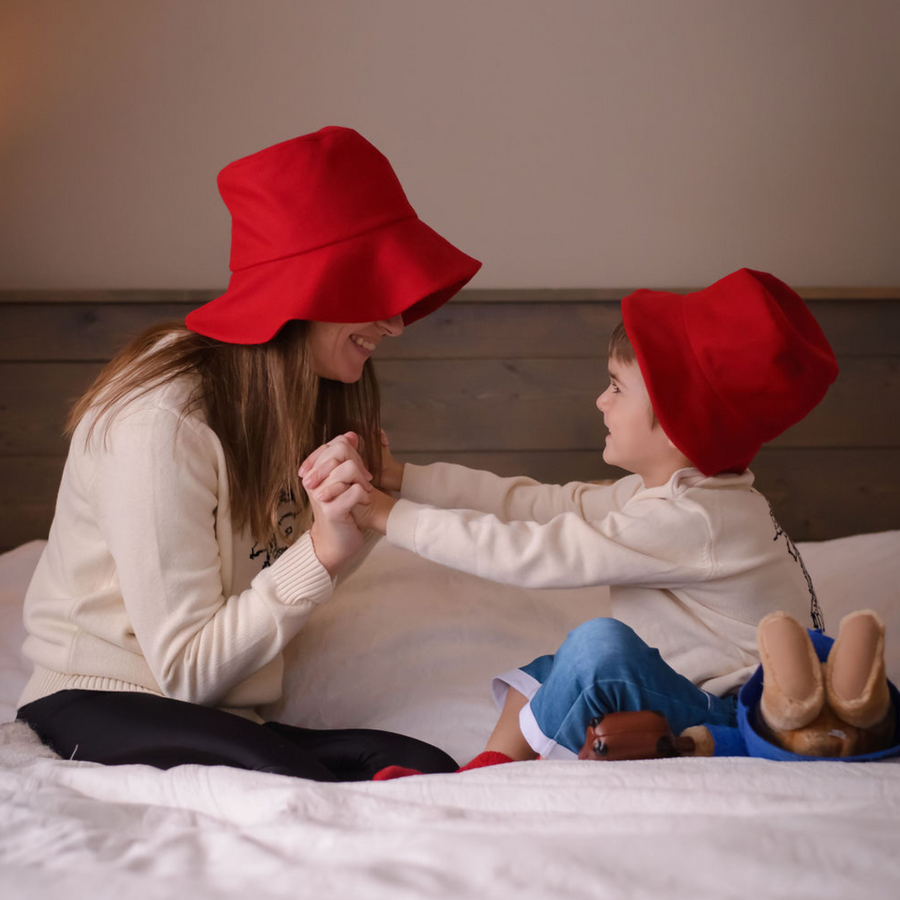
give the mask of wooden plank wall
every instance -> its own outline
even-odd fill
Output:
[[[605,466],[600,456],[605,432],[593,402],[605,384],[607,336],[619,318],[618,299],[628,291],[509,291],[469,290],[380,349],[376,363],[383,390],[384,420],[397,456],[415,462],[447,460],[488,468],[503,474],[528,474],[549,482],[617,477],[623,473]],[[821,406],[799,425],[762,450],[753,467],[783,526],[798,540],[818,540],[900,526],[900,291],[842,291],[804,292],[840,359],[841,375]],[[212,291],[118,291],[2,292],[0,301],[0,550],[47,534],[66,450],[60,427],[69,404],[124,341],[152,323],[182,316],[217,293]]]

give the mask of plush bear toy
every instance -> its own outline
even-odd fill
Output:
[[[663,715],[651,711],[614,713],[590,721],[580,759],[634,759],[684,755],[746,755],[785,760],[816,759],[870,760],[900,754],[898,720],[900,696],[886,677],[884,661],[884,626],[874,612],[862,609],[843,618],[836,642],[817,631],[808,631],[785,612],[771,613],[760,622],[758,633],[761,665],[738,695],[738,727],[695,726],[674,737]]]

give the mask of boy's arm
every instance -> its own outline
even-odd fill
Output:
[[[405,464],[400,494],[402,499],[445,509],[469,509],[491,514],[504,522],[523,521],[546,523],[562,513],[570,512],[587,519],[596,520],[621,507],[636,491],[641,480],[635,475],[606,486],[575,481],[564,485],[543,484],[527,477],[501,477],[489,472],[446,463],[436,463],[424,466]]]
[[[531,588],[558,588],[610,584],[641,584],[673,587],[708,579],[713,565],[708,555],[709,533],[704,518],[680,514],[662,501],[651,516],[614,512],[596,521],[588,521],[573,513],[564,513],[543,524],[525,521],[502,522],[497,516],[468,510],[441,510],[407,501],[391,501],[380,508],[381,523],[385,523],[389,542],[438,563],[491,580]]]

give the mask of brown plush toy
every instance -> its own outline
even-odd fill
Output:
[[[579,759],[611,760],[664,758],[685,755],[692,755],[695,748],[693,740],[672,735],[666,717],[659,711],[638,711],[634,712],[616,712],[592,718],[588,724],[585,743],[579,753]]]
[[[893,746],[897,718],[885,670],[884,658],[885,626],[873,611],[863,610],[846,615],[841,622],[839,634],[822,662],[806,629],[784,612],[771,613],[760,622],[758,635],[763,681],[759,703],[747,716],[762,744],[771,744],[799,757],[856,757],[886,750]],[[614,713],[589,722],[584,746],[579,755],[582,759],[656,758],[675,755],[713,755],[716,751],[713,733],[704,726],[689,727],[678,738],[670,734],[665,718],[660,713]]]

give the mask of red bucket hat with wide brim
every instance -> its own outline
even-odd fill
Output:
[[[705,475],[744,471],[763,445],[803,419],[821,401],[838,374],[838,364],[829,342],[802,298],[790,287],[771,274],[744,268],[728,275],[703,290],[685,294],[640,289],[622,300],[623,322],[660,425],[673,444]]]
[[[387,158],[353,129],[332,126],[270,147],[228,165],[218,175],[219,190],[232,215],[231,277],[227,292],[187,315],[187,328],[226,343],[257,344],[269,341],[288,321],[371,322],[402,315],[406,325],[434,311],[460,290],[479,270],[481,263],[457,249],[418,218]]]

